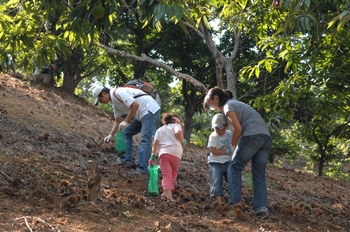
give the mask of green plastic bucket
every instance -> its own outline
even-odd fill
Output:
[[[121,132],[123,131],[119,131],[116,135],[115,140],[116,153],[118,157],[119,157],[125,154],[126,152],[126,147],[123,133]]]
[[[148,168],[150,176],[148,187],[148,196],[157,196],[159,195],[158,186],[158,173],[159,165],[151,165],[153,166],[149,166]]]

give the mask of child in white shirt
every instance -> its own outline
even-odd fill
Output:
[[[208,157],[209,168],[210,186],[210,197],[215,199],[216,202],[222,202],[223,192],[223,177],[227,182],[227,171],[232,154],[231,147],[232,131],[227,130],[228,123],[226,118],[224,114],[220,113],[215,115],[212,119],[212,127],[214,130],[210,135],[207,147],[210,149],[210,154]]]

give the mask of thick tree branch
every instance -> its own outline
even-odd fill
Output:
[[[187,74],[186,74],[176,71],[172,68],[164,63],[153,59],[145,55],[139,56],[134,55],[118,50],[111,48],[103,44],[93,43],[96,45],[106,50],[107,53],[116,55],[120,57],[127,58],[143,62],[146,62],[163,69],[167,71],[172,74],[178,78],[186,81],[190,83],[201,92],[205,94],[206,92],[207,94],[208,90],[205,85],[193,77]]]

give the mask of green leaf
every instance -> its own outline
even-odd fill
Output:
[[[305,16],[305,26],[307,31],[310,31],[311,30],[310,19],[308,16]]]
[[[168,20],[172,19],[175,14],[174,8],[171,6],[167,6],[166,9],[166,17]]]
[[[285,51],[281,51],[279,55],[279,58],[285,59],[286,56],[288,56],[289,52],[288,50],[283,50]]]
[[[7,2],[7,6],[12,7],[17,7],[20,2],[20,0],[10,0]]]
[[[6,10],[6,5],[4,4],[2,5],[0,5],[0,12],[2,12]]]
[[[255,67],[251,69],[249,73],[248,77],[251,78],[255,70]]]
[[[347,15],[342,18],[341,19],[337,27],[337,31],[341,30],[341,28],[343,28],[345,24],[349,21],[350,17],[350,14]]]
[[[346,16],[349,12],[350,11],[346,10],[342,12],[339,16],[340,20],[341,19]]]
[[[185,24],[180,20],[179,22],[178,20],[178,22],[180,26],[183,30],[185,33],[185,34],[189,34],[189,33]]]
[[[63,36],[64,38],[68,38],[68,37],[70,33],[69,31],[65,31]]]
[[[178,19],[182,19],[181,18],[184,11],[184,8],[178,5],[174,5],[176,6],[173,6],[175,14],[175,15]]]
[[[310,7],[311,1],[310,0],[306,0],[304,1],[307,8],[306,9],[307,11]]]
[[[70,42],[73,42],[75,39],[75,35],[74,37],[73,33],[69,33],[69,38],[68,38]]]
[[[336,21],[340,18],[340,15],[339,15],[335,17],[334,17],[330,23],[329,24],[327,28],[328,29],[334,25]]]
[[[197,26],[195,22],[189,14],[187,14],[188,12],[185,14],[183,14],[183,17],[187,23],[189,23],[191,26],[196,27]]]
[[[139,3],[140,6],[146,4],[148,0],[141,0]]]
[[[3,14],[0,15],[0,19],[1,21],[1,17],[3,21],[7,21],[9,23],[13,23],[13,19],[7,15]]]
[[[157,6],[156,13],[155,17],[158,19],[161,19],[164,15],[165,12],[167,8],[167,5],[163,4],[158,4]]]
[[[255,67],[255,75],[258,79],[259,78],[260,72],[260,68],[259,67]]]
[[[288,70],[293,63],[292,61],[288,61],[284,70],[284,73],[287,73],[288,71]]]
[[[279,64],[279,62],[277,60],[273,59],[268,59],[268,61],[272,63]]]
[[[265,60],[265,66],[266,70],[270,73],[272,72],[272,68],[270,62],[267,60]]]
[[[260,60],[258,63],[258,65],[260,65],[264,64],[266,60]]]
[[[311,18],[314,23],[317,23],[317,21],[314,15],[312,14],[308,14],[308,17]]]

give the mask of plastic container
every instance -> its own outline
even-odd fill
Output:
[[[119,157],[125,154],[126,152],[126,148],[124,136],[122,132],[123,131],[119,131],[116,135],[115,140],[116,153],[118,157]]]
[[[158,173],[159,165],[151,165],[153,166],[149,166],[148,168],[150,176],[148,187],[148,196],[157,196],[159,195],[158,186]]]

